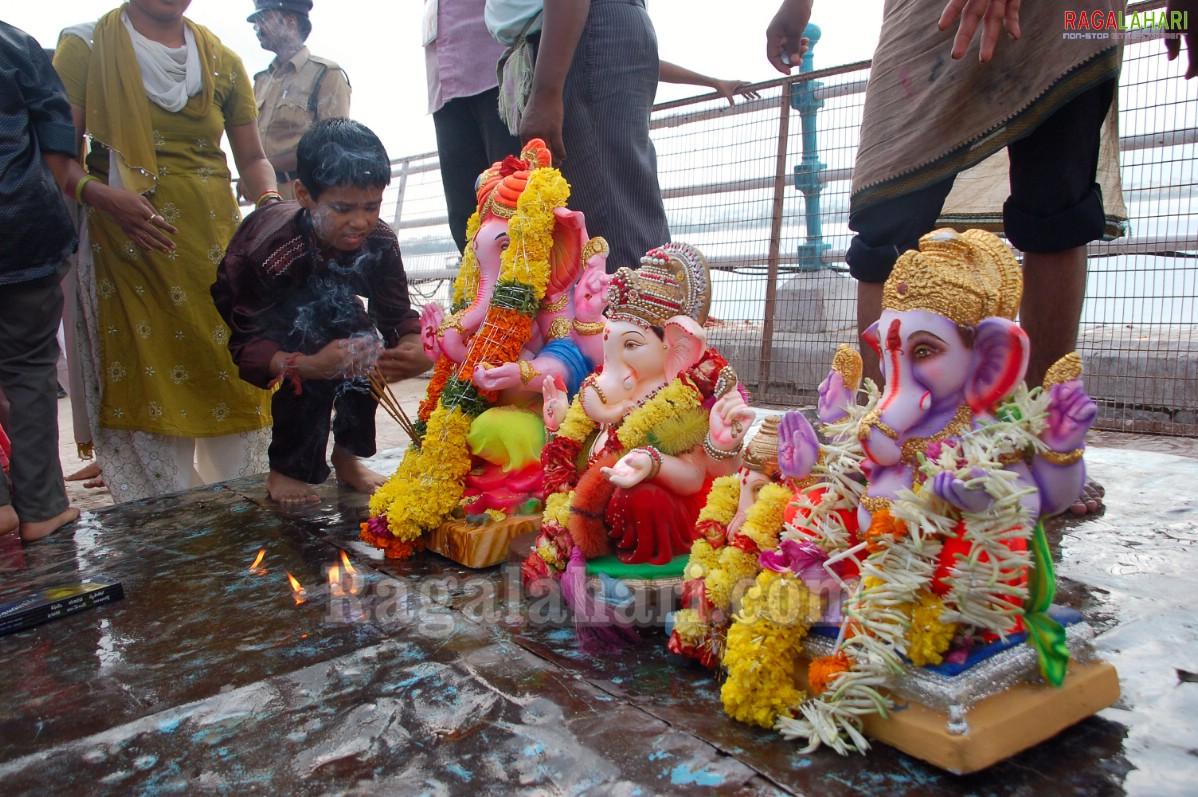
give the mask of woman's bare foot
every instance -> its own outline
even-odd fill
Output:
[[[359,492],[372,493],[386,482],[386,477],[366,467],[357,456],[335,444],[331,458],[337,481]]]
[[[266,480],[266,484],[270,498],[277,502],[286,504],[319,502],[319,497],[309,484],[271,470]]]
[[[74,481],[93,480],[100,477],[100,468],[97,461],[92,461],[81,469],[65,477],[65,481]]]
[[[106,488],[107,486],[105,479],[102,475],[99,475],[95,478],[89,479],[83,483],[83,488],[93,489]]]
[[[0,535],[10,534],[19,530],[20,524],[19,518],[13,508],[9,503],[0,507]]]
[[[1105,494],[1105,488],[1093,479],[1087,478],[1081,494],[1071,506],[1070,511],[1072,515],[1077,516],[1091,515],[1099,513],[1104,507],[1103,499]]]
[[[80,512],[77,508],[69,507],[54,517],[43,521],[35,522],[24,522],[20,524],[20,537],[25,542],[31,542],[42,539],[66,525],[73,522],[79,518]]]

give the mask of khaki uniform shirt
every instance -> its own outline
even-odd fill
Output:
[[[259,107],[258,126],[265,153],[269,158],[295,151],[301,136],[319,119],[349,116],[351,87],[345,72],[335,62],[311,55],[305,46],[287,61],[282,63],[276,58],[267,69],[254,76],[254,91]],[[294,199],[293,181],[296,174],[278,172],[279,191],[288,199]]]

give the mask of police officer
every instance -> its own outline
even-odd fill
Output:
[[[351,87],[344,70],[333,61],[311,55],[304,43],[312,29],[308,15],[312,8],[312,0],[254,0],[255,12],[248,17],[263,48],[277,54],[267,69],[255,75],[254,91],[259,105],[258,126],[265,153],[275,170],[280,193],[287,199],[294,199],[293,182],[296,176],[296,147],[303,134],[317,121],[324,118],[349,116]]]

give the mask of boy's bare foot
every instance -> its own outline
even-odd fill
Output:
[[[11,534],[9,533],[17,532],[20,526],[20,521],[14,509],[9,503],[0,507],[0,535]]]
[[[81,511],[73,507],[69,507],[54,517],[43,521],[35,522],[24,522],[20,524],[20,537],[25,542],[31,542],[42,539],[64,526],[77,520]]]
[[[366,467],[361,460],[350,452],[335,444],[331,458],[337,480],[354,490],[365,493],[372,493],[386,482],[386,477]]]
[[[277,502],[286,504],[319,502],[319,497],[309,484],[271,470],[266,480],[266,484],[270,498]]]
[[[65,477],[65,481],[80,481],[97,479],[100,475],[100,468],[97,461],[92,461],[81,469]]]

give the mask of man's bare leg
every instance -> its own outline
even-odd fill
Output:
[[[861,352],[863,363],[863,376],[873,379],[880,388],[884,384],[877,355],[860,337],[866,329],[880,318],[882,303],[883,283],[876,283],[857,281],[857,306],[858,346]]]
[[[271,469],[266,480],[266,484],[270,498],[277,502],[286,504],[305,503],[315,503],[319,501],[319,497],[310,485],[304,482],[284,475]]]
[[[358,457],[338,444],[334,444],[331,460],[338,481],[359,492],[372,493],[386,482],[386,477],[366,467]]]
[[[1027,378],[1028,385],[1032,387],[1040,385],[1049,367],[1059,359],[1075,350],[1086,284],[1087,263],[1085,246],[1054,253],[1025,253],[1023,272],[1024,285],[1019,323],[1030,338],[1031,354]]]

